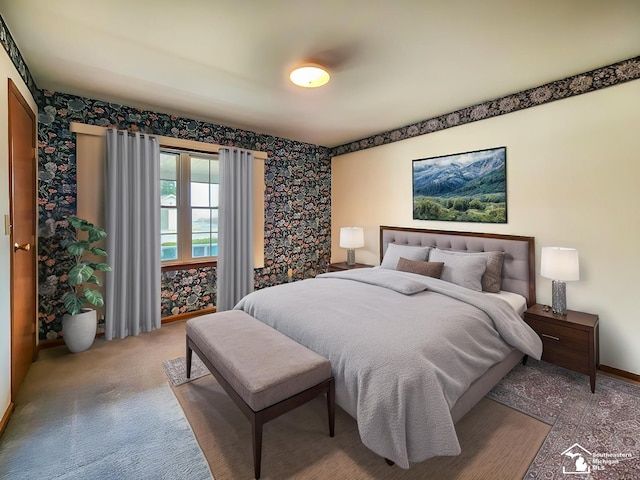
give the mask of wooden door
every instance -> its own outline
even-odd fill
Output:
[[[14,83],[9,78],[8,93],[8,109],[10,204],[11,246],[11,367],[11,397],[13,402],[31,364],[35,358],[37,317],[36,312],[37,296],[36,243],[36,179],[35,116]]]

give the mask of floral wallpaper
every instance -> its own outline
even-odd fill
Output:
[[[39,296],[40,340],[50,340],[60,336],[63,311],[61,299],[68,287],[66,275],[70,260],[61,246],[68,234],[66,216],[76,213],[76,150],[75,135],[69,131],[71,121],[107,126],[268,152],[268,158],[265,164],[265,267],[255,272],[255,288],[260,288],[288,281],[287,271],[291,267],[295,278],[305,278],[326,270],[330,257],[330,156],[327,148],[188,119],[60,93],[41,91],[38,120],[39,174],[38,204],[39,210]],[[169,270],[162,273],[160,298],[163,317],[202,309],[214,305],[216,300],[216,270],[211,267],[183,270]]]
[[[0,42],[23,80],[34,97],[34,99],[37,99],[40,93],[26,64],[2,16],[0,14]]]
[[[330,153],[332,157],[406,139],[505,114],[586,93],[640,78],[640,56],[614,64],[499,98],[468,107],[439,116],[332,148]]]

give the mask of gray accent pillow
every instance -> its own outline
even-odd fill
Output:
[[[487,264],[486,256],[482,255],[462,255],[458,252],[445,251],[439,249],[435,249],[430,252],[429,261],[445,262],[440,279],[445,281],[456,284],[469,289],[477,291],[482,291],[482,277],[485,272]]]
[[[499,251],[477,252],[471,252],[452,250],[445,250],[443,251],[465,256],[481,256],[486,258],[486,270],[481,279],[482,287],[482,291],[494,293],[499,293],[501,290],[504,252]]]
[[[430,247],[415,246],[394,244],[395,243],[389,243],[380,266],[382,268],[395,270],[399,259],[403,257],[410,260],[417,260],[426,261],[429,253]]]
[[[396,270],[414,273],[440,279],[444,263],[442,262],[419,261],[411,260],[401,257],[398,262]]]

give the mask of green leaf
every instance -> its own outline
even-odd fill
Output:
[[[107,235],[105,231],[97,227],[93,227],[92,230],[89,231],[89,235],[88,240],[93,243],[98,241],[107,237]]]
[[[94,271],[89,265],[80,264],[75,266],[69,271],[68,276],[68,281],[71,285],[75,286],[80,284],[86,281],[93,275]]]
[[[98,285],[101,285],[100,280],[95,275],[91,275],[86,281],[86,283],[90,283]]]
[[[77,315],[81,310],[83,306],[84,301],[76,296],[75,292],[69,292],[65,296],[63,300],[65,307],[68,313],[72,315]]]
[[[83,221],[85,223],[87,222],[75,216],[70,216],[66,218],[69,222],[69,223],[73,228],[78,229],[83,225]]]
[[[95,270],[100,271],[108,271],[108,272],[112,271],[112,267],[105,263],[94,263],[96,264],[92,264],[92,266]]]
[[[90,246],[89,242],[85,241],[76,241],[78,242],[73,242],[68,244],[67,246],[67,250],[70,254],[74,255],[78,255],[78,256],[83,254],[85,250],[90,248]]]
[[[93,254],[97,256],[102,256],[106,257],[107,255],[106,251],[103,249],[99,247],[93,247],[90,249]]]
[[[83,291],[84,296],[89,303],[97,307],[101,307],[105,304],[101,293],[94,289],[90,289],[88,288]]]

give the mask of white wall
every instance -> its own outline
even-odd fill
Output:
[[[4,216],[9,214],[9,187],[8,164],[8,78],[12,79],[34,112],[37,112],[37,107],[33,98],[4,49],[0,47],[0,420],[6,412],[11,400],[11,331],[10,308],[10,262],[11,248],[9,235],[5,235],[4,226]]]
[[[490,119],[378,147],[336,157],[332,161],[332,260],[345,260],[345,251],[338,246],[339,228],[343,226],[364,226],[366,247],[356,251],[356,261],[377,264],[379,255],[379,225],[393,225],[535,236],[538,259],[541,246],[577,247],[580,258],[581,280],[567,283],[568,308],[600,314],[601,364],[640,375],[640,283],[637,276],[640,271],[640,79],[632,82]],[[488,148],[507,146],[508,224],[484,224],[412,220],[411,160]],[[537,275],[537,298],[539,303],[551,304],[551,281]]]

